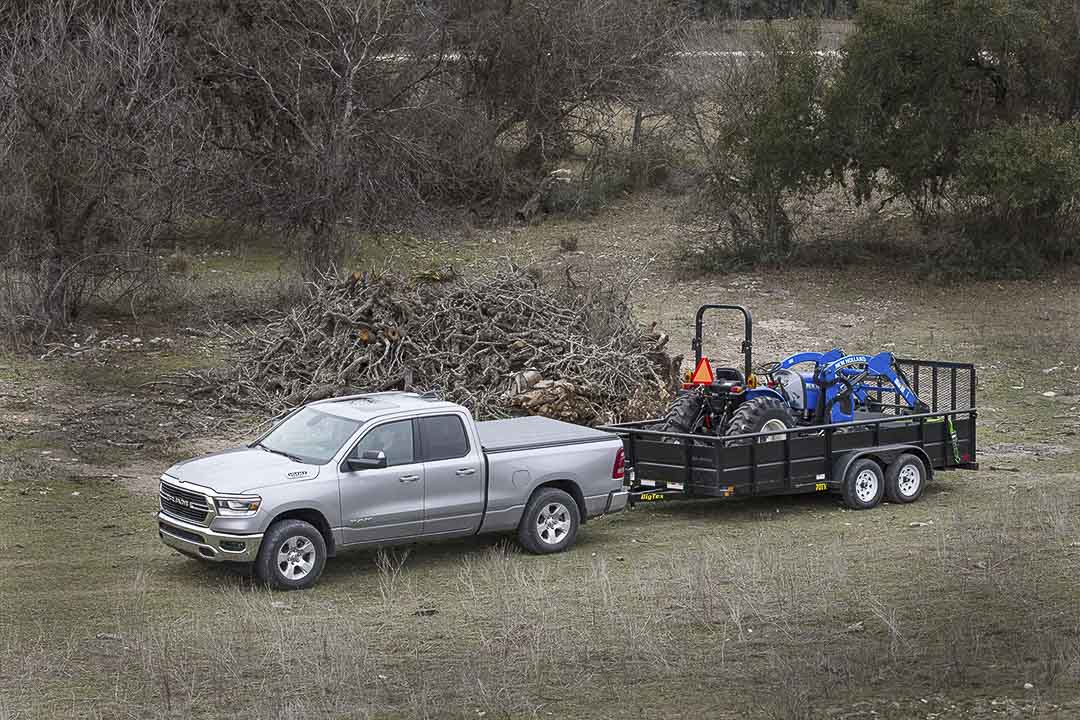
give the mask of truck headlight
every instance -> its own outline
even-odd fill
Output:
[[[226,517],[242,517],[254,515],[258,510],[261,503],[261,498],[257,496],[247,496],[244,497],[217,498],[215,501],[219,516]]]

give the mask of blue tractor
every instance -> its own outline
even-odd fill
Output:
[[[743,306],[710,304],[699,307],[696,315],[693,345],[696,369],[691,379],[678,394],[662,421],[651,428],[668,432],[727,436],[766,432],[778,432],[792,427],[839,423],[879,416],[928,412],[930,408],[918,398],[889,351],[873,355],[848,355],[838,348],[822,353],[804,351],[754,369],[752,361],[752,316]],[[734,310],[743,314],[745,331],[741,347],[745,368],[711,368],[702,353],[703,316],[710,310]]]

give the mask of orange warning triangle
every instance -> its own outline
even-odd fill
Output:
[[[712,384],[714,381],[714,375],[710,364],[707,358],[702,357],[695,370],[691,378],[691,383],[696,384]]]

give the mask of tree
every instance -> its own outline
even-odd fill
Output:
[[[602,0],[553,0],[539,4],[516,0],[446,0],[448,35],[462,62],[463,101],[482,112],[493,128],[492,144],[505,145],[517,135],[516,165],[534,171],[547,160],[564,156],[573,142],[574,117],[585,107],[593,108],[635,96],[640,88],[661,72],[662,62],[672,55],[681,30],[681,17],[667,0],[638,2]]]
[[[28,280],[29,294],[21,316],[46,331],[67,325],[89,298],[106,286],[120,295],[137,287],[153,264],[153,248],[182,206],[184,197],[187,97],[175,79],[173,52],[160,26],[161,3],[121,6],[111,12],[92,12],[66,0],[46,0],[17,11],[0,33],[0,171],[6,180],[0,187],[0,247],[7,257],[7,266]]]
[[[1076,115],[1080,84],[1080,35],[1072,23],[1060,23],[1061,17],[1074,17],[1070,0],[1043,0],[1033,3],[1016,0],[966,0],[944,3],[927,0],[865,3],[856,20],[856,30],[845,42],[843,64],[827,105],[836,178],[850,172],[859,198],[879,189],[906,197],[920,213],[928,213],[949,196],[950,184],[961,166],[961,152],[970,138],[997,125],[1035,116],[1058,122]]]
[[[275,220],[302,237],[304,266],[308,274],[325,271],[340,255],[341,223],[347,217],[369,230],[408,215],[446,175],[447,157],[472,156],[473,171],[484,163],[483,148],[453,146],[466,134],[463,118],[448,101],[445,78],[448,48],[439,17],[406,0],[262,0],[242,7],[204,35],[209,51],[194,59],[194,74],[206,88],[217,156],[215,206],[219,212],[258,221]]]
[[[1071,165],[1080,155],[1080,138],[1075,130],[1080,108],[1080,4],[1070,0],[980,0],[879,2],[862,3],[854,31],[845,42],[842,66],[826,102],[829,131],[824,139],[833,177],[839,183],[851,182],[860,201],[877,192],[905,198],[924,221],[951,212],[960,218],[972,247],[1017,250],[1010,257],[1019,257],[1032,247],[1059,254],[1061,238],[1072,233],[1070,222],[1078,191]],[[994,249],[995,258],[1011,255]]]
[[[805,19],[788,31],[768,24],[759,31],[757,51],[727,58],[691,57],[675,74],[669,106],[690,145],[694,147],[702,163],[703,186],[709,212],[718,218],[719,239],[740,254],[745,247],[761,258],[779,259],[791,252],[795,232],[785,207],[785,196],[804,192],[818,181],[822,124],[822,101],[829,59],[818,53],[818,24]]]

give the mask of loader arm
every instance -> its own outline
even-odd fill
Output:
[[[818,383],[824,388],[823,401],[819,408],[822,421],[835,423],[854,420],[855,405],[866,405],[869,393],[890,393],[896,395],[898,405],[904,405],[914,412],[927,412],[927,407],[921,401],[896,367],[894,356],[889,352],[883,352],[873,356],[863,355],[851,355],[840,358],[821,367],[817,374]],[[869,378],[884,380],[886,384],[864,382]]]

